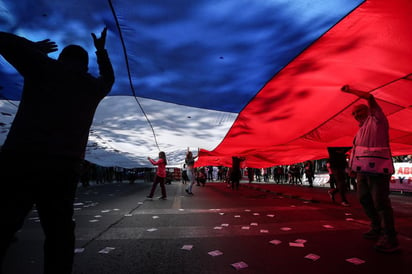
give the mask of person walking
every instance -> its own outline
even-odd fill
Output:
[[[187,175],[189,179],[189,183],[185,190],[187,194],[192,195],[193,195],[192,188],[194,184],[196,179],[195,172],[194,168],[195,160],[197,157],[196,155],[194,158],[192,152],[188,149],[187,151],[185,160]]]
[[[148,156],[148,160],[154,165],[157,165],[158,167],[150,193],[147,197],[147,198],[152,199],[155,191],[158,184],[160,184],[161,192],[162,196],[158,199],[166,200],[167,198],[165,184],[166,178],[167,172],[166,174],[166,169],[167,161],[165,152],[161,151],[160,153],[159,151],[159,158],[157,162],[149,157]]]
[[[388,253],[392,253],[399,250],[399,245],[395,228],[394,216],[390,198],[390,177],[394,172],[394,168],[390,150],[389,137],[389,124],[385,115],[372,94],[365,92],[353,89],[347,85],[342,87],[342,92],[352,94],[367,100],[368,105],[362,104],[354,106],[352,113],[355,120],[359,122],[359,129],[355,137],[349,165],[352,172],[356,172],[357,191],[359,200],[366,214],[369,218],[371,222],[371,229],[362,236],[368,239],[379,239],[374,247],[378,251]]]
[[[341,205],[346,207],[351,205],[347,202],[346,194],[347,190],[346,177],[346,171],[347,165],[346,156],[346,152],[350,150],[350,147],[328,147],[329,159],[329,164],[331,172],[332,177],[333,177],[336,184],[335,188],[329,190],[328,193],[332,201],[335,202],[335,195],[339,192],[341,200]]]
[[[7,250],[16,232],[22,228],[24,220],[35,204],[45,236],[44,245],[44,273],[72,273],[75,241],[73,214],[73,205],[90,129],[97,106],[110,91],[114,82],[114,72],[105,45],[107,28],[104,28],[99,38],[92,32],[92,38],[95,46],[100,75],[95,77],[88,73],[88,52],[78,45],[69,45],[64,48],[56,60],[47,55],[58,50],[56,43],[48,39],[37,42],[6,32],[0,32],[0,54],[22,75],[24,80],[22,97],[14,120],[0,153],[0,180],[2,184],[0,195],[0,207],[3,211],[0,239],[0,264],[4,260]]]

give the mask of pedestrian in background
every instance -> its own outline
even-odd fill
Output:
[[[158,198],[166,201],[167,197],[166,190],[165,186],[166,176],[167,175],[166,170],[167,161],[165,152],[161,151],[160,153],[159,151],[159,159],[156,161],[148,157],[148,159],[153,165],[157,165],[158,166],[157,170],[152,186],[151,190],[147,198],[152,199],[158,184],[160,184],[161,192],[162,196]]]

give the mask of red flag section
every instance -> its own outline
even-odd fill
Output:
[[[251,167],[264,167],[301,162],[307,160],[327,158],[327,146],[350,146],[358,127],[357,123],[351,115],[353,105],[363,101],[352,95],[340,92],[340,88],[347,84],[356,89],[370,92],[375,96],[388,118],[390,125],[390,137],[393,156],[412,154],[412,61],[412,44],[411,25],[412,1],[408,0],[387,1],[383,0],[370,0],[362,4],[297,57],[269,81],[241,112],[224,139],[213,151],[201,150],[196,165],[231,165],[231,156],[246,156],[245,165]]]

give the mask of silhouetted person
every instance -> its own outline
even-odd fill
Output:
[[[74,253],[75,236],[74,232],[75,224],[73,220],[73,203],[80,173],[81,164],[84,158],[90,128],[98,104],[109,92],[114,82],[114,73],[105,46],[107,29],[105,27],[99,38],[92,34],[101,76],[95,77],[88,73],[88,54],[81,46],[71,45],[64,48],[57,60],[48,57],[48,53],[57,51],[57,44],[47,39],[37,43],[9,33],[0,32],[0,53],[24,78],[23,94],[16,115],[0,154],[0,179],[2,186],[0,197],[0,208],[2,208],[2,218],[0,246],[1,263],[14,234],[23,226],[24,219],[35,204],[45,236],[44,249],[44,273],[71,273]]]
[[[329,159],[329,163],[333,178],[336,184],[336,188],[330,189],[328,192],[333,202],[335,201],[335,194],[339,193],[341,200],[341,206],[349,206],[346,196],[347,187],[346,182],[346,171],[347,165],[346,156],[346,152],[350,150],[350,147],[328,147]]]
[[[368,105],[362,104],[354,106],[352,114],[355,119],[359,122],[359,129],[354,139],[350,162],[351,171],[356,173],[357,177],[357,191],[359,200],[371,222],[371,229],[362,236],[368,239],[379,239],[375,247],[376,250],[388,253],[399,250],[399,246],[395,229],[393,210],[389,196],[390,192],[390,179],[394,171],[389,142],[389,124],[385,115],[372,94],[357,90],[352,89],[348,86],[344,86],[341,91],[355,95],[368,101]]]
[[[242,173],[240,165],[241,162],[245,160],[245,158],[243,157],[232,156],[232,166],[230,175],[231,185],[232,189],[235,190],[234,189],[238,190],[239,188],[240,181],[242,177]]]

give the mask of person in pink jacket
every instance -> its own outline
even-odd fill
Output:
[[[149,157],[148,156],[148,160],[154,165],[158,166],[156,174],[150,193],[147,197],[147,198],[152,199],[157,186],[160,182],[160,185],[162,196],[158,198],[161,199],[166,200],[167,198],[165,186],[166,174],[166,168],[167,162],[165,152],[161,151],[160,153],[159,151],[159,160],[157,161],[154,160]]]

